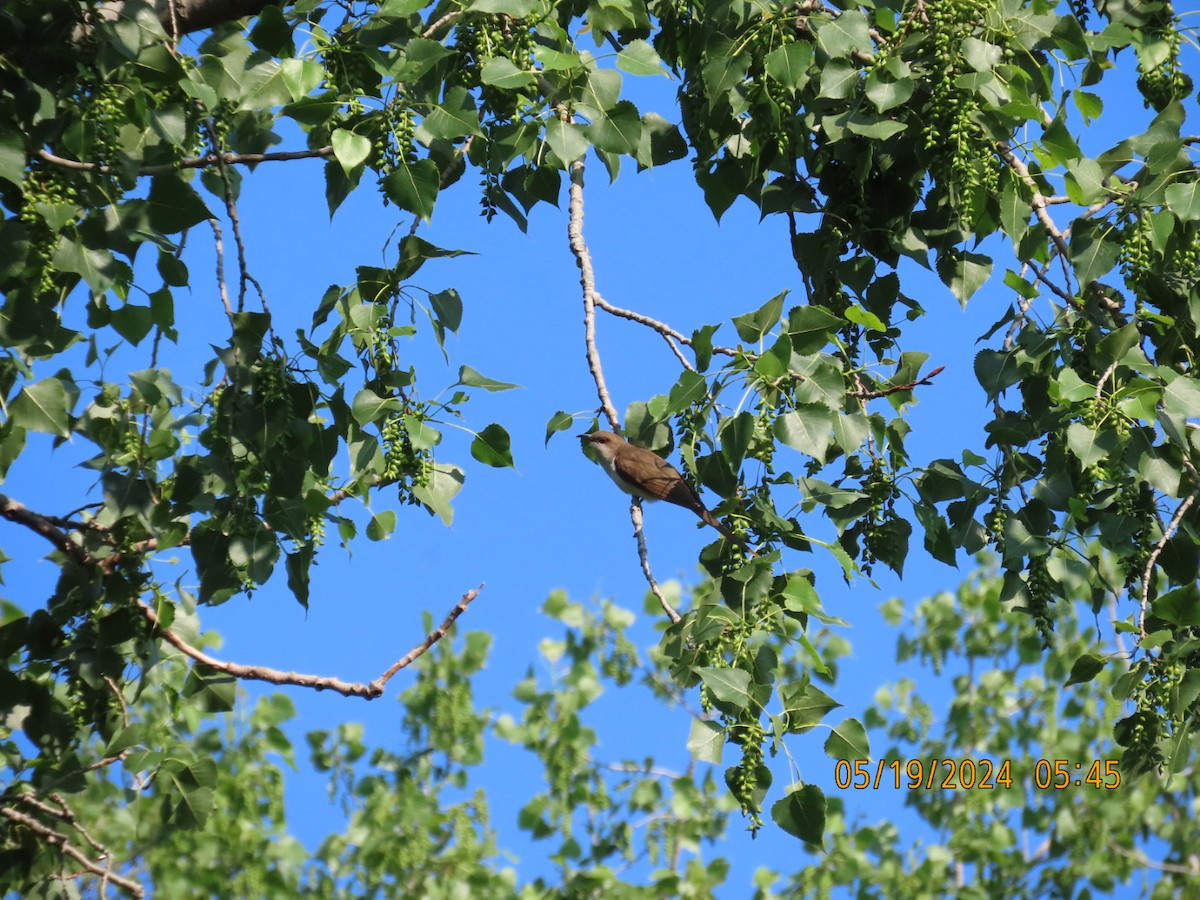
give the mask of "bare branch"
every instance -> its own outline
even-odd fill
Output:
[[[594,302],[597,307],[616,316],[630,320],[648,327],[657,332],[667,339],[672,339],[687,346],[692,346],[692,340],[666,324],[638,312],[617,307],[611,304],[596,292],[594,296]],[[729,356],[737,356],[739,351],[726,347],[714,346],[711,352]],[[756,358],[751,354],[746,354],[748,358]]]
[[[1146,637],[1145,622],[1149,599],[1150,582],[1156,563],[1166,544],[1175,533],[1184,516],[1193,504],[1197,498],[1197,493],[1194,489],[1181,503],[1164,531],[1162,536],[1149,555],[1143,572],[1140,604],[1139,623],[1139,631],[1142,637]]]
[[[435,39],[435,37],[442,29],[447,27],[458,19],[462,14],[462,10],[454,10],[445,14],[428,26],[422,34],[422,37],[426,39]]]
[[[254,284],[265,312],[269,312],[265,293],[261,285],[249,272],[246,249],[242,234],[240,219],[227,164],[218,144],[218,136],[210,121],[207,128],[217,162],[217,168],[223,187],[223,199],[227,215],[232,226],[239,272],[239,295],[237,307],[238,313],[243,313],[247,284]]]
[[[328,158],[334,154],[331,145],[312,150],[271,152],[267,153],[210,153],[182,160],[176,163],[147,166],[138,170],[138,176],[149,176],[166,174],[183,169],[197,169],[214,167],[220,165],[248,165],[266,162],[319,158]],[[38,150],[36,155],[46,163],[65,169],[109,174],[114,171],[111,166],[90,162],[83,162],[59,156],[43,148]]]
[[[409,665],[445,635],[448,629],[482,590],[481,586],[465,594],[439,627],[370,684],[344,682],[337,678],[283,671],[263,666],[246,665],[221,661],[190,645],[171,630],[163,627],[154,609],[142,600],[137,601],[142,614],[161,638],[197,662],[235,678],[301,686],[371,699],[381,696],[385,685],[398,671]],[[103,559],[98,559],[70,538],[68,534],[51,523],[48,518],[0,493],[0,517],[25,526],[46,539],[80,566],[95,566],[106,572],[111,571],[122,555],[117,553]],[[106,765],[121,757],[113,757],[97,765]]]
[[[283,671],[264,666],[250,665],[221,661],[192,646],[169,629],[161,628],[158,616],[148,604],[139,600],[138,604],[143,614],[163,639],[197,662],[238,679],[263,681],[280,685],[292,685],[319,690],[330,690],[345,696],[355,696],[370,700],[381,696],[387,682],[401,669],[409,665],[445,635],[450,626],[483,589],[480,587],[467,592],[439,627],[380,676],[369,684],[347,682],[335,677]]]
[[[1006,141],[1001,141],[997,146],[1000,156],[1021,180],[1029,187],[1033,194],[1030,205],[1035,215],[1040,221],[1061,255],[1065,266],[1069,256],[1069,252],[1065,237],[1047,211],[1048,198],[1042,194],[1037,183],[1024,162],[1017,157],[1011,145]]]
[[[641,567],[651,591],[655,596],[673,624],[679,622],[682,617],[671,605],[666,598],[651,571],[643,527],[643,512],[640,498],[634,497],[631,503],[630,513],[638,548],[638,553]]]
[[[110,881],[137,899],[145,896],[143,887],[136,882],[114,873],[111,869],[99,865],[70,843],[66,836],[43,824],[33,817],[7,806],[0,806],[0,815],[15,823],[26,827],[49,845],[58,849],[60,853],[74,860],[90,873],[106,881]]]
[[[219,293],[227,316],[232,323],[234,312],[230,300],[224,272],[224,249],[222,231],[219,221],[214,217],[207,220],[214,233],[214,238],[216,273]]]
[[[24,526],[42,536],[68,557],[81,566],[97,565],[98,561],[85,548],[71,540],[67,533],[54,525],[45,517],[27,508],[22,504],[0,493],[0,517]]]
[[[874,390],[868,389],[855,377],[859,387],[846,393],[850,396],[863,400],[875,399],[904,391],[910,391],[919,386],[932,386],[932,379],[944,370],[945,366],[939,366],[919,380],[907,383]]]
[[[1150,858],[1140,851],[1127,849],[1114,841],[1109,841],[1107,845],[1109,849],[1145,867],[1175,874],[1194,876],[1200,874],[1200,859],[1194,853],[1188,856],[1189,865],[1183,865],[1157,861]]]
[[[583,235],[583,208],[584,164],[582,160],[576,160],[571,167],[571,180],[569,198],[568,241],[581,273],[580,277],[585,313],[585,339],[588,364],[595,383],[602,409],[614,431],[620,432],[620,419],[607,388],[595,339],[595,315],[596,297],[595,278],[591,255]]]
[[[463,595],[459,602],[447,615],[440,626],[428,635],[424,641],[417,645],[373,682],[369,686],[378,690],[378,694],[382,694],[385,685],[397,672],[409,665],[426,652],[431,646],[444,637],[447,632],[456,620],[466,609],[469,604],[476,598],[483,588],[482,584],[477,588],[472,590]]]

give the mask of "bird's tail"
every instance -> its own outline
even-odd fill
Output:
[[[723,523],[714,516],[706,509],[702,507],[698,512],[703,521],[717,530],[728,540],[742,548],[749,556],[756,556],[757,554],[744,540]]]

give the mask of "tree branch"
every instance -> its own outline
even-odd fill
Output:
[[[140,599],[136,601],[140,610],[158,636],[197,662],[239,679],[264,681],[281,685],[293,685],[321,690],[330,690],[344,695],[374,699],[382,695],[386,684],[397,672],[411,664],[446,634],[450,627],[482,590],[482,583],[478,588],[468,591],[446,617],[442,624],[377,678],[368,684],[346,682],[338,678],[277,670],[269,667],[225,662],[212,657],[185,641],[170,629],[163,628],[157,614],[152,607]],[[24,526],[43,537],[80,566],[94,566],[108,573],[120,558],[119,552],[100,560],[71,539],[68,534],[50,522],[46,517],[0,493],[0,517]]]
[[[590,252],[583,235],[583,187],[584,164],[582,158],[572,164],[570,173],[568,235],[569,245],[581,273],[580,277],[585,313],[585,337],[587,361],[597,390],[602,409],[614,431],[621,432],[620,418],[608,392],[595,339],[595,311],[597,292],[595,286],[595,276]]]
[[[1150,583],[1157,560],[1164,549],[1166,544],[1175,533],[1184,516],[1197,499],[1197,493],[1195,489],[1181,503],[1164,531],[1162,536],[1152,550],[1147,560],[1142,577],[1139,620],[1139,631],[1142,637],[1146,637],[1145,622],[1149,600]]]
[[[263,681],[279,685],[292,685],[319,690],[329,690],[347,696],[355,696],[370,700],[382,696],[386,684],[397,672],[411,664],[446,634],[453,623],[482,590],[481,585],[465,594],[447,616],[441,625],[376,679],[369,683],[347,682],[335,677],[283,671],[264,666],[250,665],[221,661],[192,646],[169,629],[161,629],[158,616],[150,606],[141,600],[137,601],[142,613],[163,639],[197,662],[238,679]]]
[[[270,0],[153,0],[154,10],[165,32],[175,38],[220,24],[259,14],[267,5],[284,5],[288,1]],[[109,0],[98,5],[88,16],[72,37],[75,41],[81,40],[99,22],[115,22],[123,15],[126,4],[125,0]]]
[[[672,606],[666,598],[652,573],[649,561],[647,545],[645,539],[643,527],[643,512],[640,498],[634,497],[630,509],[631,520],[634,526],[634,535],[637,542],[640,564],[651,591],[659,601],[663,609],[673,624],[678,623],[682,617]]]
[[[849,396],[864,400],[876,399],[896,393],[912,390],[918,386],[929,386],[933,384],[932,379],[944,370],[945,366],[938,366],[925,376],[913,382],[872,390],[866,388],[855,376],[859,386],[854,390],[847,392]]]
[[[246,165],[267,162],[330,157],[334,154],[331,145],[312,150],[296,151],[281,151],[265,153],[210,153],[182,160],[176,163],[162,164],[142,167],[138,171],[138,176],[151,176],[171,173],[183,169],[198,169],[224,165]],[[59,156],[43,148],[35,154],[44,162],[62,168],[73,170],[109,174],[114,171],[111,166],[90,162],[83,162]]]
[[[26,827],[50,846],[57,847],[60,853],[73,859],[87,871],[105,881],[110,881],[137,899],[146,896],[143,887],[137,883],[99,865],[70,843],[65,835],[43,824],[33,817],[6,806],[0,806],[0,815],[19,825]]]

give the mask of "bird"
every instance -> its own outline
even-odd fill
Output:
[[[745,541],[720,521],[707,509],[694,488],[671,463],[651,451],[632,444],[614,432],[599,430],[576,436],[595,450],[602,468],[622,491],[649,501],[663,500],[693,511],[707,524],[718,530],[725,538],[741,547],[749,554],[755,555]]]

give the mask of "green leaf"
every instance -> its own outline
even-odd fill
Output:
[[[533,73],[521,69],[508,59],[501,56],[491,58],[480,71],[480,78],[483,84],[494,86],[506,90],[517,90],[531,85],[536,81]]]
[[[860,77],[860,71],[857,67],[842,59],[833,59],[821,67],[820,96],[826,99],[845,99],[853,95],[858,85]]]
[[[457,86],[447,91],[443,103],[436,107],[426,115],[421,124],[422,129],[431,137],[451,140],[469,135],[484,136],[480,126],[478,113],[474,100],[465,88]]]
[[[1018,369],[1014,352],[1005,352],[987,349],[977,354],[974,363],[974,370],[980,385],[984,387],[989,401],[994,400],[1005,390],[1020,381],[1020,373]]]
[[[826,755],[834,759],[845,760],[866,759],[870,757],[869,742],[863,725],[856,718],[848,718],[833,728],[823,747]]]
[[[716,699],[737,709],[745,709],[751,706],[750,684],[751,678],[748,672],[738,669],[711,667],[693,667],[693,671],[701,678],[705,685]]]
[[[575,420],[571,414],[560,410],[555,413],[550,419],[547,424],[546,429],[544,446],[548,446],[548,442],[554,433],[565,431],[570,429],[573,425]]]
[[[212,810],[214,802],[213,785],[216,780],[216,763],[211,758],[200,760],[188,765],[177,759],[166,759],[158,774],[158,778],[170,786],[164,792],[168,798],[169,821],[176,827],[188,829],[202,827]],[[218,683],[213,679],[206,678],[205,682],[211,682],[211,688],[205,694],[193,689],[189,696],[197,696],[201,701],[201,707],[217,712],[221,706],[204,697],[214,697],[218,692],[233,695],[234,683],[226,677]],[[195,668],[189,676],[189,681],[195,680]],[[228,708],[233,708],[230,701]]]
[[[1086,286],[1102,278],[1112,271],[1117,262],[1121,249],[1119,237],[1109,223],[1077,219],[1073,225],[1069,245],[1071,259],[1079,284]]]
[[[441,248],[413,234],[405,236],[401,243],[400,261],[391,272],[397,282],[408,280],[414,274],[430,259],[447,257],[452,258],[463,255],[474,255],[471,251]]]
[[[822,607],[819,596],[808,574],[802,571],[789,573],[781,595],[785,609],[810,616],[825,624],[849,628],[849,623],[838,617],[827,614]]]
[[[1069,198],[1078,205],[1088,205],[1104,197],[1108,193],[1104,184],[1104,173],[1099,163],[1089,158],[1070,161],[1067,165],[1066,187]]]
[[[460,467],[436,463],[425,484],[415,484],[412,490],[413,496],[426,506],[430,512],[438,515],[447,526],[453,523],[453,510],[450,503],[461,489],[466,477]]]
[[[122,273],[124,267],[117,262],[109,250],[85,247],[82,243],[63,236],[53,255],[53,264],[60,270],[80,275],[94,294],[103,294],[111,288]]]
[[[1088,682],[1092,680],[1106,667],[1108,660],[1101,656],[1091,653],[1084,653],[1076,659],[1072,666],[1068,678],[1064,683],[1064,687]]]
[[[675,415],[681,413],[696,403],[700,403],[706,398],[708,391],[708,384],[705,377],[696,372],[684,370],[670,390],[665,415]]]
[[[482,388],[490,392],[497,392],[522,387],[517,384],[501,382],[486,377],[468,365],[460,367],[458,385]]]
[[[364,426],[372,422],[377,422],[389,414],[399,412],[402,408],[399,400],[395,398],[385,398],[380,396],[368,387],[357,392],[351,404],[351,412],[355,420],[359,425]]]
[[[756,311],[738,316],[733,318],[733,323],[743,341],[747,343],[757,343],[779,322],[782,313],[783,301],[789,290],[784,290],[769,300]]]
[[[491,423],[475,436],[470,448],[473,457],[484,464],[495,467],[513,467],[514,463],[511,451],[511,439],[507,431],[500,424]]]
[[[371,154],[372,146],[371,142],[367,137],[359,135],[345,129],[336,129],[331,136],[331,144],[333,148],[335,157],[341,165],[345,173],[349,175],[363,164]]]
[[[130,343],[136,346],[150,331],[154,325],[152,308],[130,304],[126,304],[119,309],[112,312],[111,323],[114,330]]]
[[[404,162],[382,180],[382,187],[386,196],[400,208],[417,215],[427,222],[431,217],[440,188],[440,173],[437,165],[432,159],[424,158],[412,164]]]
[[[691,345],[696,361],[696,369],[701,372],[706,371],[711,363],[713,352],[713,346],[712,337],[719,328],[719,325],[704,325],[694,331],[691,338]]]
[[[26,385],[9,405],[8,416],[14,424],[26,430],[54,434],[64,438],[70,435],[70,412],[71,400],[63,383],[58,378],[48,378],[30,385]]]
[[[438,335],[439,344],[444,343],[444,334],[446,330],[456,333],[461,324],[463,308],[462,300],[457,290],[453,288],[447,289],[430,295],[429,299],[433,312],[433,319]]]
[[[618,52],[616,63],[619,69],[632,74],[645,76],[658,75],[668,75],[658,54],[648,42],[639,38],[632,41]]]
[[[11,131],[0,137],[0,178],[18,187],[23,183],[26,160],[24,141],[19,133]]]
[[[875,314],[856,306],[850,306],[845,310],[844,315],[847,321],[860,325],[869,330],[879,332],[887,332],[887,325]]]
[[[989,278],[993,267],[993,259],[980,254],[956,250],[952,250],[939,256],[937,263],[937,271],[943,283],[947,285],[961,304],[965,306],[968,300]]]
[[[522,19],[531,13],[536,6],[535,0],[474,0],[467,8],[470,12],[493,14],[501,14],[516,19]]]
[[[1163,393],[1163,402],[1165,410],[1169,413],[1185,418],[1195,418],[1200,417],[1200,384],[1194,379],[1184,375],[1180,375],[1172,380]]]
[[[787,332],[792,342],[793,349],[796,353],[807,356],[824,348],[843,326],[845,320],[822,308],[813,306],[800,306],[789,310],[787,322]]]
[[[639,145],[641,133],[641,116],[634,104],[627,100],[621,100],[613,106],[597,113],[596,117],[586,128],[586,135],[597,149],[623,155],[635,156]]]
[[[808,81],[808,69],[812,62],[813,55],[812,44],[802,41],[793,41],[784,44],[768,53],[763,59],[763,64],[768,75],[777,81],[787,90],[800,90]]]
[[[777,418],[773,426],[773,433],[778,440],[820,462],[824,461],[831,442],[836,413],[822,405],[816,404],[806,404]]]
[[[735,472],[739,469],[753,439],[756,428],[757,418],[754,413],[744,410],[734,415],[727,417],[721,422],[718,433],[722,453],[725,457],[731,470]]]
[[[1195,584],[1188,584],[1170,591],[1155,600],[1150,607],[1153,615],[1182,628],[1200,625],[1200,588]]]
[[[718,765],[722,762],[724,742],[724,729],[716,722],[693,718],[686,746],[692,757],[698,761]]]
[[[183,231],[211,218],[212,214],[193,187],[176,174],[156,175],[152,178],[147,207],[149,225],[163,234],[171,234]]]
[[[642,115],[640,138],[636,159],[641,167],[648,168],[685,158],[688,152],[686,144],[677,126],[655,113],[651,112]]]
[[[568,166],[585,154],[590,144],[584,132],[584,127],[576,123],[568,123],[556,118],[546,124],[546,141],[552,151],[564,165]]]
[[[1073,422],[1067,428],[1067,443],[1070,450],[1079,460],[1081,465],[1086,468],[1108,457],[1119,445],[1119,436],[1111,430],[1095,430],[1080,422]]]
[[[308,609],[310,593],[310,574],[314,552],[311,545],[305,544],[300,547],[297,552],[285,554],[285,566],[288,586],[297,600],[304,608]]]
[[[811,683],[805,681],[784,684],[779,689],[779,696],[784,708],[785,726],[788,733],[802,733],[819,724],[827,713],[841,704]]]
[[[366,532],[368,539],[375,542],[384,540],[391,536],[395,528],[397,519],[395,511],[391,510],[383,510],[373,515],[367,527]]]
[[[897,80],[885,80],[876,69],[870,73],[867,78],[865,91],[867,97],[881,114],[908,102],[914,92],[915,84],[913,78],[904,78]]]
[[[1171,209],[1181,220],[1188,221],[1200,219],[1200,182],[1194,181],[1178,182],[1166,187],[1165,196],[1167,204]]]
[[[872,54],[874,50],[870,35],[870,27],[866,16],[857,9],[849,9],[841,13],[837,18],[824,22],[817,30],[817,43],[830,58],[849,57],[856,53]]]
[[[1082,156],[1082,152],[1078,144],[1070,133],[1063,117],[1058,117],[1044,130],[1039,156],[1043,157],[1047,166],[1064,165],[1069,161]]]
[[[785,832],[810,844],[822,844],[826,819],[826,799],[821,789],[814,784],[791,788],[787,795],[774,803],[771,808],[772,820]]]

